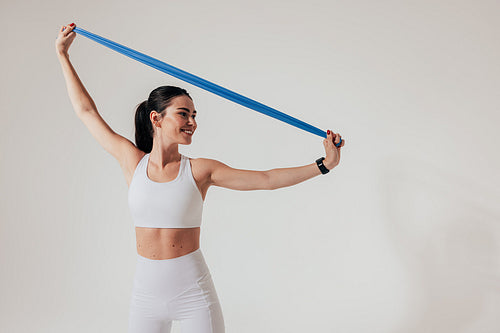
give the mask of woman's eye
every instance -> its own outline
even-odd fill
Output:
[[[185,117],[189,114],[185,112],[184,112],[180,112],[179,114],[184,117]],[[193,119],[197,116],[195,115],[191,116],[193,117]]]

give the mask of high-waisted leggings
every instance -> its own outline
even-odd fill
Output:
[[[225,331],[222,312],[212,279],[200,248],[190,253],[176,258],[160,260],[154,260],[138,255],[130,305],[129,320],[129,333],[165,333],[170,332],[173,319],[180,322],[182,333],[221,333]]]

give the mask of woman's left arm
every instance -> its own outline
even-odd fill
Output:
[[[264,171],[259,171],[235,169],[215,160],[211,160],[210,185],[213,185],[227,188],[246,191],[251,190],[271,190],[294,185],[321,174],[321,172],[315,162],[304,166],[287,168],[280,168]],[[337,166],[340,161],[340,148],[344,146],[346,140],[343,140],[341,145],[337,147],[333,144],[340,142],[341,136],[328,131],[327,136],[323,142],[326,154],[325,160],[323,162],[326,168],[330,170]]]

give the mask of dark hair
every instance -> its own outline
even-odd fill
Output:
[[[171,103],[174,97],[185,95],[191,98],[187,91],[182,88],[174,86],[161,86],[151,91],[151,92],[147,100],[139,104],[136,109],[135,118],[135,139],[137,147],[146,153],[150,153],[153,146],[153,140],[154,130],[150,118],[149,118],[151,111],[155,111],[159,113],[163,116],[166,109]]]

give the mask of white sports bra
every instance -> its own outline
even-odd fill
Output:
[[[147,168],[150,152],[141,159],[136,168],[128,190],[128,201],[129,207],[134,223],[135,227],[164,228],[185,228],[200,227],[202,218],[203,204],[204,203],[200,192],[192,175],[189,158],[181,154],[181,160],[178,174],[176,178],[169,182],[156,182],[151,180],[147,175]]]

